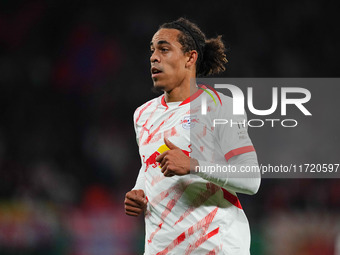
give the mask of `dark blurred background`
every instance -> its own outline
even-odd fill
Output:
[[[142,217],[136,218],[125,216],[123,208],[124,194],[134,186],[140,163],[133,127],[132,114],[137,107],[155,96],[151,91],[152,83],[149,71],[149,42],[160,24],[185,16],[198,24],[209,38],[221,34],[229,49],[227,70],[223,77],[339,77],[339,8],[327,1],[183,1],[175,0],[164,2],[62,1],[19,1],[1,0],[0,5],[0,254],[20,254],[123,255],[142,254],[144,243],[144,226]],[[252,234],[252,254],[325,254],[340,254],[340,179],[264,179],[259,192],[254,196],[241,196],[241,201],[250,222]],[[266,154],[273,146],[272,136],[268,133],[268,141],[256,139],[256,131],[250,131],[255,145],[259,147],[259,162],[280,162],[283,155],[294,158],[299,156],[289,154],[289,144],[282,147],[282,154]],[[338,127],[329,132],[323,131],[325,127],[321,123],[313,128],[320,131],[320,135],[339,142]],[[298,155],[309,161],[311,153],[307,149]],[[339,108],[334,107],[331,118],[339,119]],[[339,148],[334,145],[332,153],[339,156]],[[333,161],[324,163],[339,163],[339,157],[334,157]],[[318,148],[308,148],[318,156]]]

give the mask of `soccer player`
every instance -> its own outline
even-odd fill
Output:
[[[233,254],[249,254],[250,242],[250,232],[248,222],[236,193],[255,194],[260,186],[260,177],[258,172],[244,175],[239,170],[243,165],[257,166],[257,157],[245,125],[245,116],[238,116],[235,125],[213,125],[213,118],[233,118],[231,111],[232,99],[206,86],[199,86],[193,81],[197,77],[220,73],[225,70],[226,57],[225,48],[220,36],[208,40],[203,32],[193,23],[183,18],[163,24],[154,35],[150,44],[151,52],[151,75],[155,88],[164,91],[163,95],[147,102],[138,108],[134,114],[134,124],[142,165],[134,188],[125,195],[125,211],[127,215],[137,216],[144,211],[146,230],[144,255],[165,254]],[[198,110],[200,99],[206,91],[217,97],[221,104],[213,104],[211,99],[207,102],[209,115],[201,116]],[[224,167],[235,167],[237,174],[230,172],[201,171],[203,167],[215,166],[218,162]]]

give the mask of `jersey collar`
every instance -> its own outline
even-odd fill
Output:
[[[193,101],[194,100],[198,97],[203,93],[203,90],[202,89],[198,89],[195,93],[180,103],[179,106],[181,106]],[[168,108],[168,106],[165,100],[164,94],[161,99],[161,103],[164,107]],[[204,89],[206,89],[206,86],[204,85],[198,85],[198,87],[200,87]]]

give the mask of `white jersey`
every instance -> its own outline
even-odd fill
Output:
[[[145,255],[175,254],[179,255],[190,254],[233,254],[249,254],[250,240],[250,233],[247,219],[235,192],[228,190],[210,182],[195,174],[180,176],[164,177],[158,164],[154,159],[164,151],[164,137],[168,138],[172,143],[180,148],[189,156],[211,162],[227,161],[234,156],[254,151],[254,148],[249,138],[245,127],[235,125],[232,127],[228,126],[215,130],[211,118],[217,117],[230,120],[231,98],[219,93],[212,94],[218,97],[219,105],[208,103],[208,112],[215,112],[208,118],[202,118],[196,108],[190,107],[190,102],[199,101],[204,90],[200,89],[194,95],[182,102],[176,102],[166,103],[163,95],[145,103],[136,110],[134,116],[135,129],[142,165],[138,177],[135,189],[143,189],[146,195],[148,203],[145,215],[146,235],[145,240]]]

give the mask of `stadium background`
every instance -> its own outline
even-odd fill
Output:
[[[154,96],[151,91],[152,83],[149,72],[149,42],[159,24],[184,16],[198,23],[208,37],[222,34],[230,49],[228,69],[223,75],[229,77],[339,77],[338,8],[326,1],[204,1],[134,2],[119,3],[95,1],[0,1],[0,254],[22,254],[123,255],[142,254],[144,239],[143,217],[133,218],[124,216],[123,203],[125,193],[133,187],[140,165],[131,116],[137,107]],[[340,254],[339,242],[340,179],[264,179],[257,196],[240,196],[251,225],[252,235],[252,254],[270,254],[323,255]],[[339,110],[324,98],[333,111],[329,114],[329,123],[315,122],[313,128],[322,137],[332,142],[330,146],[300,149],[299,154],[289,153],[290,147],[299,148],[299,144],[283,144],[282,140],[268,134],[268,140],[256,140],[256,133],[252,134],[255,146],[260,146],[259,162],[274,161],[280,162],[283,156],[295,159],[313,160],[330,152],[333,160],[339,160],[339,136],[336,124],[339,120]],[[272,153],[274,147],[283,153]],[[330,93],[339,94],[338,89]]]

